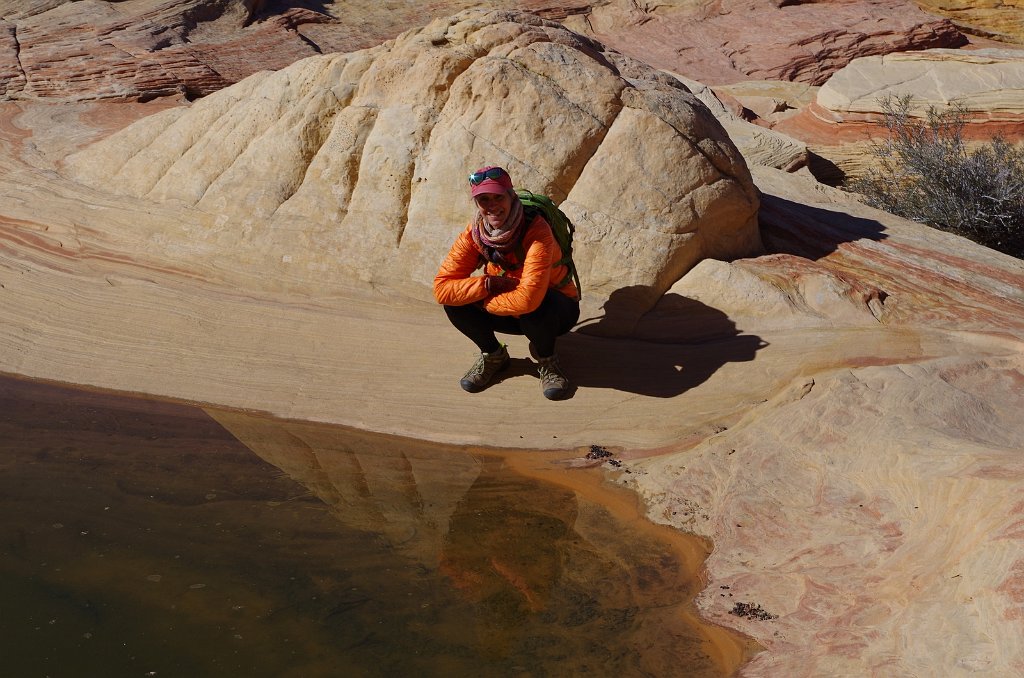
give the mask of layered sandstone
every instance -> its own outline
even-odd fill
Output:
[[[356,53],[308,58],[276,73],[260,73],[191,105],[154,115],[68,159],[69,175],[95,188],[146,201],[188,206],[197,216],[167,241],[167,248],[187,247],[192,260],[213,256],[219,266],[277,272],[293,288],[315,289],[350,278],[377,285],[430,284],[440,256],[470,214],[465,175],[475,167],[493,163],[507,167],[518,185],[554,196],[577,225],[574,259],[587,284],[584,298],[596,309],[615,290],[630,301],[621,308],[623,328],[702,257],[733,258],[757,251],[756,195],[743,160],[716,119],[681,83],[528,13],[470,11],[408,33],[393,43]]]
[[[748,80],[785,80],[820,85],[834,72],[857,57],[890,52],[965,45],[967,39],[948,21],[924,12],[904,0],[871,0],[864,2],[831,2],[793,3],[764,0],[726,0],[714,3],[695,3],[685,0],[651,3],[616,0],[594,7],[589,14],[566,18],[567,26],[595,37],[610,46],[660,68],[677,72],[713,86]]]
[[[819,89],[815,101],[793,114],[768,123],[775,130],[805,141],[813,152],[827,158],[840,169],[839,175],[857,175],[870,161],[871,140],[884,135],[882,104],[887,98],[912,97],[911,114],[924,118],[928,109],[947,110],[954,104],[960,105],[966,113],[965,137],[972,140],[988,140],[997,133],[1014,142],[1024,138],[1024,51],[1011,49],[983,49],[968,51],[937,49],[917,52],[898,53],[857,59],[834,75]]]
[[[469,0],[449,0],[424,6],[414,2],[385,7],[375,0],[319,2],[312,8],[278,0],[153,0],[72,2],[68,0],[1,0],[0,5],[0,99],[42,98],[75,101],[110,98],[127,99],[173,96],[202,97],[261,70],[278,70],[299,59],[321,53],[349,52],[375,45],[436,17],[442,17],[480,4]],[[590,6],[577,1],[521,0],[510,5],[557,19]]]
[[[983,114],[987,121],[1019,122],[1024,112],[1024,50],[990,49],[963,51],[938,49],[915,52],[897,53],[858,59],[834,75],[818,91],[816,101],[822,107],[837,113],[878,113],[880,100],[888,96],[912,96],[915,105],[912,112],[922,117],[929,106],[945,108],[957,101],[970,114]]]
[[[707,260],[685,276],[647,319],[651,335],[703,341],[740,332],[756,334],[772,344],[791,331],[802,335],[805,348],[846,333],[846,354],[820,364],[807,354],[804,373],[683,453],[638,462],[623,479],[651,501],[651,518],[711,537],[716,547],[708,562],[711,578],[698,605],[719,623],[744,629],[768,647],[740,675],[1016,675],[1024,669],[1024,648],[1020,640],[1024,615],[1024,535],[1020,532],[1024,470],[1018,454],[1024,443],[1019,413],[1024,405],[1024,264],[941,232],[925,229],[850,202],[846,195],[773,170],[753,170],[763,194],[762,227],[771,255],[727,264]],[[749,603],[770,616],[736,616],[736,602]],[[881,358],[891,349],[902,353],[903,359]],[[875,331],[885,328],[888,337],[878,344]],[[764,348],[751,366],[751,373],[770,348]]]
[[[1024,44],[1024,5],[1018,0],[982,0],[978,1],[960,0],[915,0],[923,9],[931,13],[950,18],[965,32],[998,40],[1002,42]]]
[[[411,27],[482,4],[469,0],[382,5],[374,0],[330,0],[296,7],[279,0],[188,0],[172,3],[156,0],[70,2],[66,0],[0,1],[0,97],[11,99],[47,98],[74,101],[109,98],[128,99],[164,96],[202,97],[263,69],[276,70],[302,58],[321,53],[356,51],[395,37]],[[710,84],[756,79],[796,80],[818,84],[855,57],[897,51],[962,45],[966,41],[948,20],[929,15],[903,0],[861,0],[857,2],[789,3],[764,0],[731,0],[711,6],[676,0],[656,4],[622,0],[518,0],[504,5],[565,22],[570,28],[595,37],[623,53]]]

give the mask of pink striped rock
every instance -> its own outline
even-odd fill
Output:
[[[636,3],[614,3],[594,9],[586,18],[573,17],[565,23],[577,31],[591,34],[615,49],[658,67],[680,73],[709,85],[727,84],[745,80],[792,80],[818,85],[856,57],[935,47],[957,47],[967,42],[950,21],[925,13],[906,0],[879,0],[778,5],[767,0],[724,0],[710,8],[682,2],[659,3],[646,10],[636,9]]]

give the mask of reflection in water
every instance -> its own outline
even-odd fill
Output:
[[[199,409],[72,391],[0,378],[0,647],[7,675],[28,676],[396,676],[724,675],[710,656],[704,633],[685,624],[683,612],[695,585],[667,543],[625,529],[606,509],[575,494],[513,473],[501,458],[329,428],[213,411],[217,423]]]

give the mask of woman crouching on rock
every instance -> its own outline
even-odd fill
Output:
[[[502,168],[489,166],[474,172],[469,178],[472,197],[478,209],[476,215],[456,239],[434,280],[434,294],[454,326],[480,349],[481,355],[459,383],[467,392],[477,392],[487,387],[496,374],[508,366],[510,359],[506,346],[497,340],[495,333],[524,335],[530,340],[530,352],[537,362],[542,391],[546,398],[556,400],[569,395],[569,383],[559,366],[555,351],[556,337],[568,332],[578,320],[580,312],[577,289],[567,275],[568,269],[561,263],[562,252],[543,216],[524,209],[507,172]],[[472,274],[484,264],[483,276]]]

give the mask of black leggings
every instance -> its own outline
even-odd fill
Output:
[[[454,327],[475,343],[483,353],[492,353],[501,347],[494,333],[524,335],[531,341],[539,358],[554,355],[556,337],[569,332],[579,319],[580,311],[579,302],[553,289],[549,289],[542,303],[535,311],[519,316],[501,316],[490,314],[476,303],[460,306],[444,306],[444,310]]]

